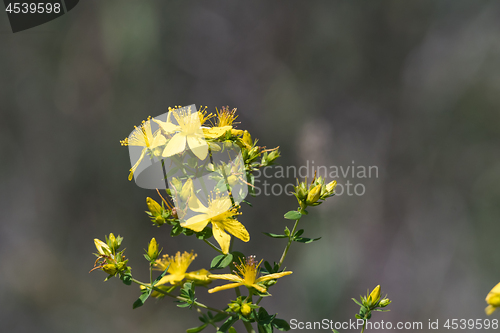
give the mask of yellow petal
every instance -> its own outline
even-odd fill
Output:
[[[485,311],[487,315],[491,315],[496,309],[497,308],[491,305],[488,305],[485,309]]]
[[[130,173],[128,179],[130,181],[131,181],[134,173],[137,168],[144,157],[146,152],[146,148],[144,148],[139,158],[132,168],[130,169]]]
[[[201,270],[190,272],[185,274],[185,278],[188,280],[194,280],[202,282],[210,282],[211,280],[208,276],[210,272],[208,270],[204,269],[199,269]]]
[[[206,138],[208,138],[213,139],[218,138],[227,132],[227,131],[232,129],[232,126],[224,126],[222,127],[214,127],[206,129],[203,129],[203,133]]]
[[[231,281],[241,283],[243,282],[243,279],[237,275],[233,274],[211,274],[207,276],[211,279],[218,279]]]
[[[178,126],[173,124],[167,120],[167,122],[164,122],[160,120],[154,119],[153,119],[161,128],[162,130],[168,134],[168,133],[172,133],[179,130],[181,128]]]
[[[165,148],[163,152],[163,157],[169,157],[178,154],[182,153],[185,149],[186,143],[186,137],[185,135],[181,133],[176,133],[170,140]]]
[[[209,290],[207,291],[210,293],[212,293],[220,291],[229,289],[238,287],[242,285],[241,283],[231,283],[233,284],[229,284],[221,286],[216,287]]]
[[[188,220],[181,224],[182,227],[198,232],[202,231],[210,221],[209,218],[210,217],[206,214],[198,214],[188,219]]]
[[[196,156],[201,160],[203,160],[207,157],[208,153],[208,145],[206,141],[202,138],[197,136],[198,135],[190,135],[185,138],[187,138],[187,142],[189,147],[195,155]]]
[[[167,140],[166,139],[161,133],[157,133],[153,140],[153,141],[150,148],[155,148],[157,147],[165,144]]]
[[[257,283],[260,282],[281,278],[281,277],[292,274],[292,272],[290,271],[285,271],[287,272],[283,272],[266,275],[261,277],[256,280]]]
[[[158,283],[154,285],[156,286],[163,285],[168,283],[172,284],[176,284],[178,282],[182,281],[184,277],[183,275],[176,275],[168,274],[158,281]]]
[[[229,249],[231,237],[220,227],[219,227],[218,223],[212,223],[213,229],[212,227],[213,235],[214,237],[220,246],[223,253],[226,254],[229,252]]]
[[[222,226],[229,233],[236,237],[245,242],[249,242],[250,238],[249,234],[245,227],[238,221],[234,219],[226,219],[222,222],[215,222],[218,224]]]
[[[493,287],[486,297],[486,301],[487,303],[496,307],[500,306],[500,283],[499,283],[494,287]]]
[[[263,287],[259,285],[255,284],[252,285],[247,287],[252,287],[258,290],[259,292],[264,293],[267,291],[266,288]]]

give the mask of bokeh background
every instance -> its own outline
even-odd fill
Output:
[[[12,35],[6,15],[0,14],[0,324],[4,332],[181,332],[197,324],[197,313],[176,307],[170,300],[150,301],[142,308],[131,310],[139,291],[114,279],[103,284],[104,272],[88,273],[95,260],[93,239],[112,232],[123,236],[135,277],[147,280],[147,263],[141,255],[151,237],[156,237],[167,253],[194,249],[199,255],[191,268],[205,268],[216,253],[191,237],[169,238],[169,227],[153,228],[144,212],[146,196],[156,195],[126,180],[130,166],[128,151],[118,143],[144,118],[164,113],[170,105],[237,106],[240,124],[268,147],[281,146],[283,166],[304,166],[308,160],[323,166],[378,166],[378,177],[363,179],[341,176],[337,181],[364,184],[364,196],[342,194],[326,201],[301,222],[309,237],[323,237],[313,244],[293,244],[285,265],[295,273],[279,281],[262,305],[283,319],[348,321],[358,309],[350,299],[379,284],[393,301],[390,313],[374,315],[374,321],[423,321],[425,333],[428,320],[484,318],[485,295],[500,279],[500,260],[497,255],[500,230],[500,3],[496,1],[249,1],[187,1],[85,0],[68,14],[45,25]],[[248,243],[236,242],[236,250],[278,261],[285,243],[262,236],[261,231],[278,232],[291,223],[281,216],[297,206],[293,196],[252,197],[253,208],[244,205],[242,219],[253,239]],[[199,299],[218,307],[234,295],[230,291],[208,296],[199,291]],[[271,184],[295,182],[291,179],[270,179]]]

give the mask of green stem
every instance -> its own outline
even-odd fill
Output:
[[[364,332],[366,325],[366,319],[365,319],[361,332],[362,333]]]
[[[254,304],[258,305],[261,301],[263,298],[264,297],[260,297],[256,303]]]
[[[209,241],[206,239],[204,239],[205,244],[206,243],[215,250],[221,254],[225,254],[221,251],[223,250],[221,250]]]
[[[243,323],[248,333],[255,333],[255,331],[252,326],[251,323],[244,321],[243,322]]]
[[[194,305],[199,308],[203,308],[209,310],[219,313],[225,314],[229,316],[233,314],[217,309],[214,308],[195,301],[193,304]],[[182,297],[173,295],[165,291],[160,289],[153,286],[152,288],[153,290],[175,299],[182,301],[186,301],[188,300]],[[131,281],[137,284],[144,286],[151,289],[151,285],[144,283],[133,278],[132,277]]]
[[[300,218],[296,220],[293,228],[289,236],[289,239],[286,248],[285,248],[279,263],[278,266],[279,268],[282,265],[285,259],[289,249],[293,240],[292,239],[293,235],[294,235],[297,228],[298,223],[300,219]]]

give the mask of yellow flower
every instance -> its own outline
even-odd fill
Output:
[[[163,257],[155,262],[154,267],[157,270],[164,271],[168,266],[168,275],[164,276],[156,285],[162,285],[168,283],[173,284],[171,285],[177,284],[185,279],[198,281],[205,283],[210,281],[207,276],[208,271],[202,270],[186,273],[187,270],[192,261],[198,256],[192,252],[188,253],[186,251],[182,254],[178,251],[175,256],[164,255]]]
[[[151,151],[156,148],[165,144],[167,139],[158,131],[152,134],[151,123],[150,117],[147,121],[143,121],[140,127],[135,127],[135,130],[131,133],[129,137],[121,141],[122,146],[135,146],[144,147],[140,156],[138,160],[135,164],[130,170],[130,173],[128,179],[131,180],[135,171],[140,163],[143,159],[147,151]]]
[[[247,243],[250,238],[249,233],[243,225],[233,217],[239,214],[236,208],[231,208],[232,204],[229,196],[217,194],[214,198],[209,199],[207,208],[195,196],[189,201],[190,209],[195,212],[201,213],[190,218],[181,224],[182,227],[198,232],[202,231],[206,227],[208,223],[212,223],[213,236],[219,244],[224,254],[228,254],[231,237],[225,231]]]
[[[217,110],[217,122],[216,127],[232,126],[234,122],[238,116],[236,115],[235,115],[237,108],[233,108],[230,112],[229,107],[222,107],[221,111]]]
[[[496,309],[496,308],[500,306],[500,283],[498,283],[488,294],[486,297],[486,302],[488,303],[488,307],[486,307],[485,311],[487,315],[491,315]]]
[[[380,298],[380,285],[379,285],[377,286],[376,286],[367,298],[369,300],[371,299],[372,304],[376,304]]]
[[[208,145],[205,140],[205,136],[201,126],[205,122],[206,118],[205,114],[201,112],[191,112],[190,108],[187,109],[175,110],[170,111],[166,122],[155,120],[166,134],[170,134],[175,133],[166,146],[162,155],[164,157],[170,157],[182,153],[185,149],[187,144],[192,151],[200,160],[204,160],[207,156],[208,152]],[[177,121],[178,125],[173,124],[169,119],[172,114]]]
[[[258,263],[255,259],[255,256],[249,256],[246,260],[239,265],[235,265],[239,273],[235,272],[235,274],[211,274],[207,277],[211,279],[220,279],[235,282],[210,289],[208,292],[212,293],[223,290],[234,288],[241,286],[245,286],[248,288],[254,288],[262,293],[266,293],[266,288],[258,283],[279,278],[293,273],[291,271],[287,271],[279,273],[270,274],[257,278],[259,271],[259,266],[262,261]]]

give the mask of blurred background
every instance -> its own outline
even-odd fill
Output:
[[[142,251],[154,236],[167,253],[195,250],[199,255],[190,268],[207,268],[216,253],[194,238],[169,237],[170,226],[155,228],[144,213],[146,196],[157,198],[155,191],[143,190],[127,180],[130,164],[128,150],[119,144],[142,119],[165,113],[169,105],[206,105],[212,111],[223,106],[238,107],[239,128],[248,129],[262,145],[281,148],[280,165],[300,167],[313,160],[316,166],[378,166],[378,177],[362,178],[339,175],[338,183],[364,184],[364,195],[337,195],[315,209],[301,223],[307,237],[323,237],[318,243],[293,243],[285,266],[295,274],[281,279],[261,305],[283,319],[348,321],[360,309],[350,300],[379,284],[393,301],[390,313],[373,315],[374,321],[423,321],[425,333],[428,320],[484,318],[485,296],[500,279],[500,267],[497,253],[500,230],[500,3],[495,1],[254,1],[243,4],[232,1],[86,0],[60,18],[36,28],[12,34],[5,14],[0,14],[0,321],[7,332],[181,332],[198,324],[196,312],[178,308],[170,299],[148,301],[144,307],[131,310],[139,290],[114,279],[104,283],[104,272],[88,273],[95,261],[93,240],[111,232],[122,235],[135,278],[146,280],[149,275]],[[260,196],[249,199],[255,207],[244,206],[241,219],[253,237],[249,243],[236,242],[234,249],[278,262],[286,241],[267,238],[261,231],[280,233],[289,222],[282,215],[298,206],[293,196]],[[229,291],[208,296],[200,289],[199,299],[217,307],[235,294]],[[282,184],[294,182],[293,177],[267,180]]]

